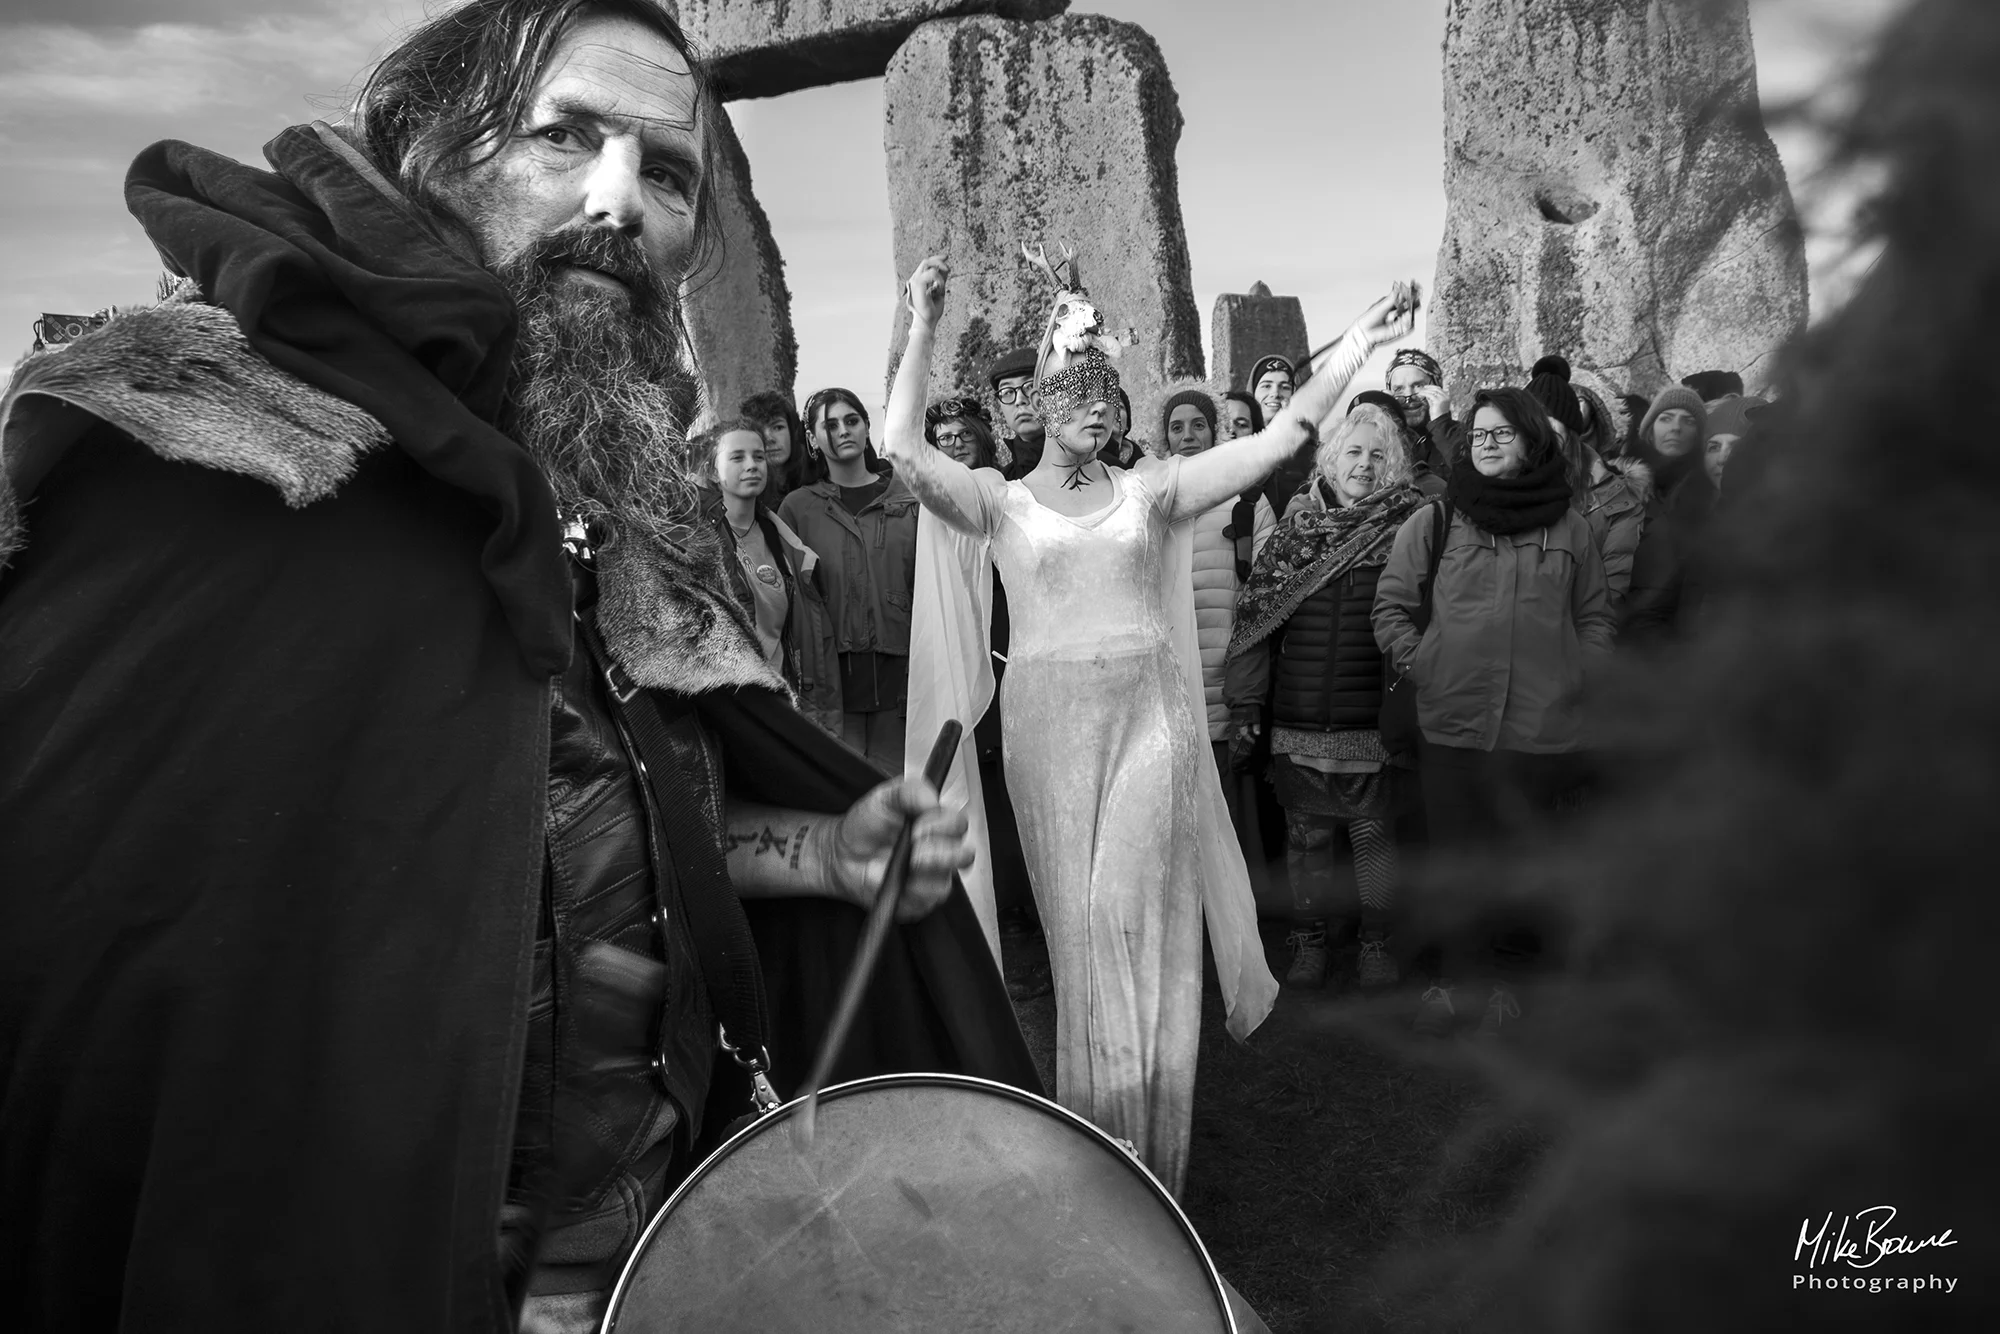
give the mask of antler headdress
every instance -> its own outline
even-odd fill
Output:
[[[1129,329],[1122,339],[1105,333],[1099,313],[1084,291],[1074,251],[1064,243],[1060,259],[1052,264],[1043,245],[1021,244],[1023,257],[1046,275],[1058,293],[1040,344],[1032,387],[1035,408],[1052,429],[1079,407],[1097,401],[1116,402],[1121,387],[1115,361],[1137,338]]]

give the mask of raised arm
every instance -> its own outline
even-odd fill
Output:
[[[1412,326],[1420,295],[1415,284],[1397,283],[1391,293],[1373,304],[1347,332],[1322,367],[1260,433],[1224,443],[1182,461],[1170,521],[1200,513],[1259,483],[1310,439],[1309,425],[1335,421],[1347,387],[1376,345],[1405,335]]]
[[[935,327],[943,302],[949,267],[941,257],[932,256],[921,264],[905,289],[913,315],[903,357],[898,369],[887,408],[883,452],[925,508],[951,527],[975,535],[989,535],[998,512],[999,490],[1004,484],[998,471],[969,469],[925,440],[923,432],[924,402],[935,337]]]

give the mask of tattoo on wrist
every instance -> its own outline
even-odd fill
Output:
[[[789,867],[795,872],[800,869],[801,858],[810,828],[810,824],[801,824],[791,839],[791,848],[789,856]]]
[[[732,853],[742,846],[755,843],[752,856],[759,856],[775,851],[782,858],[790,841],[789,836],[781,833],[768,824],[756,829],[732,830],[725,833],[726,853]],[[796,853],[792,863],[796,866]]]

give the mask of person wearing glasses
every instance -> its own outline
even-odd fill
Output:
[[[918,503],[908,487],[879,461],[871,444],[869,415],[854,392],[832,387],[816,393],[807,401],[805,419],[811,445],[824,466],[825,477],[786,496],[779,517],[820,557],[827,601],[834,619],[841,668],[842,738],[888,773],[902,773]]]
[[[1391,671],[1414,686],[1425,811],[1433,848],[1464,850],[1518,838],[1573,786],[1585,740],[1581,701],[1588,671],[1610,651],[1615,628],[1601,559],[1587,521],[1577,512],[1565,454],[1546,410],[1523,389],[1484,389],[1475,397],[1471,429],[1452,461],[1445,501],[1419,510],[1401,525],[1378,583],[1372,618],[1375,638]],[[1518,996],[1504,977],[1535,950],[1510,930],[1471,940],[1446,940],[1441,974],[1422,997],[1418,1030],[1441,1037],[1457,1024],[1453,979],[1484,975],[1492,986],[1479,1027],[1494,1033],[1521,1014]]]
[[[987,409],[976,397],[965,395],[941,400],[926,408],[924,433],[927,441],[969,468],[998,468],[997,447]]]
[[[1416,475],[1443,475],[1456,426],[1443,385],[1443,370],[1437,361],[1422,349],[1402,347],[1393,354],[1386,377],[1385,389],[1396,402],[1404,423],[1413,436],[1412,464]]]
[[[1045,427],[1031,400],[1030,390],[1037,359],[1037,348],[1028,346],[1009,350],[994,361],[988,371],[988,382],[998,406],[997,421],[998,433],[1010,457],[1002,466],[1003,475],[1010,481],[1025,476],[1037,467],[1044,447]]]

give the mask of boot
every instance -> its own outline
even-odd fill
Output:
[[[1378,988],[1396,985],[1400,978],[1399,969],[1388,951],[1387,938],[1376,932],[1365,932],[1361,938],[1356,973],[1356,984],[1363,988]]]
[[[1293,960],[1284,980],[1286,986],[1301,988],[1318,988],[1324,986],[1327,974],[1329,953],[1324,922],[1296,929],[1288,933],[1287,942],[1294,950]]]

